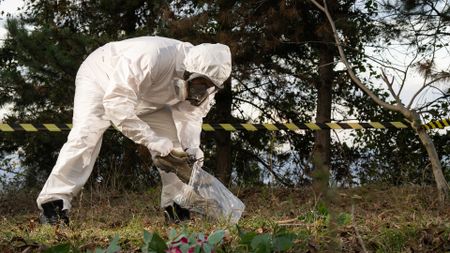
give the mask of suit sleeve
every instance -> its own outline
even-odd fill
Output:
[[[124,56],[120,56],[117,60],[113,71],[109,77],[110,81],[103,98],[103,103],[105,110],[105,115],[124,135],[132,140],[136,143],[144,145],[152,150],[151,144],[157,141],[161,138],[156,135],[149,126],[136,115],[135,108],[137,104],[140,85],[150,74],[151,68],[147,62],[143,58],[133,61]]]
[[[203,119],[211,109],[212,103],[214,100],[214,93],[208,97],[208,99],[203,104],[197,107],[191,105],[188,101],[184,101],[177,104],[172,108],[173,117],[177,127],[178,133],[180,140],[183,149],[199,149],[200,143],[200,137],[202,129]]]

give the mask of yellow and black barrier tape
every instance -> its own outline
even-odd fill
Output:
[[[32,123],[34,124],[26,123],[0,123],[0,132],[36,132],[40,131],[55,132],[67,131],[71,130],[72,126],[72,124],[44,124]]]
[[[222,123],[214,124],[204,123],[202,126],[203,131],[215,131],[219,130],[232,131],[258,131],[262,130],[267,131],[274,131],[285,130],[289,131],[302,130],[312,130],[335,129],[403,129],[411,127],[409,123],[405,121],[396,121],[394,122],[346,122],[312,123],[285,123],[263,124],[239,123]],[[37,132],[41,131],[56,132],[68,131],[72,128],[72,124],[40,124],[0,123],[0,132]],[[433,121],[421,126],[426,129],[434,129],[438,128],[442,129],[450,126],[450,119],[440,119],[442,120]]]
[[[315,123],[311,122],[309,123],[286,123],[264,124],[244,124],[246,123],[238,124],[203,124],[203,131],[214,131],[218,130],[233,131],[238,131],[242,130],[249,131],[255,131],[262,130],[271,131],[288,130],[292,131],[299,130],[312,130],[335,129],[351,129],[386,128],[393,129],[408,128],[410,125],[406,122],[378,122],[344,123]]]
[[[437,128],[442,129],[450,126],[450,118],[446,118],[448,119],[443,119],[429,122],[429,123],[423,125],[421,126],[428,130],[431,129],[435,129]]]

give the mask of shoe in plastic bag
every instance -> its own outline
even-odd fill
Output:
[[[183,208],[177,204],[175,202],[174,204],[166,207],[164,209],[165,220],[167,224],[177,224],[183,221],[190,220],[190,211],[187,209]]]
[[[192,172],[191,178],[187,187],[185,187],[181,193],[177,195],[175,201],[181,206],[188,209],[220,220],[224,220],[234,224],[238,222],[246,206],[216,178],[198,166],[194,166]]]

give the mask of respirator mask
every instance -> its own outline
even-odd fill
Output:
[[[185,101],[185,100],[189,101],[191,105],[196,106],[200,106],[208,97],[210,95],[215,92],[217,88],[216,88],[208,78],[201,75],[196,74],[192,74],[187,80],[180,79],[178,78],[174,79],[175,92],[177,97],[180,101]]]

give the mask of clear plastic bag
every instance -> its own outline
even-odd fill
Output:
[[[194,165],[189,183],[186,187],[183,187],[183,191],[174,198],[175,202],[183,207],[219,220],[224,220],[235,225],[238,222],[245,208],[245,206],[241,200],[234,195],[216,178],[198,166]]]

